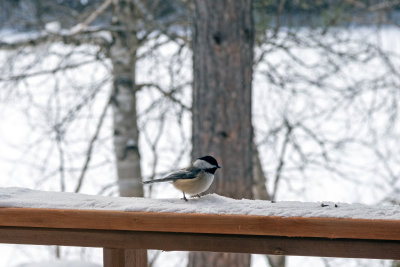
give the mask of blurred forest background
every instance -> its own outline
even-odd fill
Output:
[[[0,0],[0,183],[2,187],[17,186],[39,189],[114,196],[181,197],[168,184],[143,189],[141,181],[156,178],[174,169],[187,166],[192,159],[210,153],[217,157],[223,167],[211,192],[238,198],[274,200],[357,202],[371,204],[400,204],[400,129],[399,125],[400,83],[400,1],[368,0],[323,1],[319,0],[227,0],[221,1],[195,0]],[[28,261],[55,258],[101,262],[101,253],[94,249],[57,247],[47,248],[3,245],[4,257],[3,266],[14,266]],[[258,256],[235,255],[225,258],[227,267],[230,261],[255,266],[397,266],[392,261]],[[223,256],[149,251],[149,266],[211,266],[205,262],[219,262]]]

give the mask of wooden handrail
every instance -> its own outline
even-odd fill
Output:
[[[106,210],[43,209],[38,208],[0,208],[0,243],[104,247],[104,267],[117,266],[146,266],[146,249],[197,251],[205,251],[314,256],[367,258],[400,259],[400,220],[380,220],[340,218],[296,217],[258,216],[253,215],[176,213],[148,212],[130,212]]]
[[[275,203],[247,200],[233,200],[216,195],[212,195],[187,203],[171,200],[155,200],[139,198],[113,198],[66,193],[38,191],[20,188],[0,188],[5,197],[0,200],[0,227],[0,243],[102,247],[104,267],[145,267],[147,264],[146,249],[247,253],[336,257],[400,259],[400,216],[396,215],[400,210],[397,206],[381,207],[357,205],[334,205],[326,208],[317,203]],[[243,215],[242,212],[253,212],[260,215]],[[180,213],[179,211],[189,211],[198,213]],[[173,213],[163,212],[167,210],[178,211]],[[306,217],[293,217],[294,214],[301,215]],[[382,219],[368,219],[369,216]],[[108,206],[117,210],[107,210]],[[215,214],[221,211],[228,214]],[[291,215],[288,217],[279,217],[282,215]],[[142,212],[149,209],[153,212]],[[127,209],[137,211],[121,211]],[[358,216],[357,219],[347,217]]]
[[[36,208],[0,208],[0,226],[7,227],[25,227],[69,229],[112,230],[165,232],[180,233],[248,235],[268,236],[320,238],[339,238],[356,239],[389,240],[400,241],[400,220],[364,219],[307,217],[287,217],[244,215],[222,214],[165,213],[147,212],[131,212],[104,210],[43,209]]]

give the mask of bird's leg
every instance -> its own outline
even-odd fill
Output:
[[[183,200],[188,201],[188,200],[185,195],[185,192],[183,192]]]

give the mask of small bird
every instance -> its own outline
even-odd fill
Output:
[[[194,161],[193,165],[185,169],[178,170],[173,172],[162,178],[143,182],[144,184],[148,184],[162,182],[170,182],[179,190],[183,191],[183,200],[188,201],[186,197],[185,193],[192,195],[196,195],[200,198],[199,194],[205,191],[209,188],[212,183],[214,178],[214,174],[218,168],[222,168],[218,164],[217,160],[213,157],[208,155],[207,156],[201,157]]]

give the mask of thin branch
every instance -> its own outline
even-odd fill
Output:
[[[57,131],[56,134],[56,142],[59,158],[59,168],[58,168],[60,176],[60,189],[63,193],[65,190],[65,161],[64,150],[61,143],[62,143],[62,139],[61,135],[63,135]]]
[[[13,50],[25,47],[35,47],[42,44],[47,43],[51,43],[60,42],[66,44],[70,44],[78,46],[84,44],[90,44],[97,45],[103,47],[107,47],[110,45],[110,41],[106,38],[96,33],[105,29],[100,28],[96,28],[92,30],[79,31],[79,34],[71,33],[52,33],[46,32],[38,34],[38,36],[31,38],[26,38],[21,40],[10,42],[6,42],[0,41],[0,50]],[[112,28],[110,27],[106,30],[111,30]]]
[[[98,61],[96,60],[90,60],[82,62],[75,64],[69,64],[64,66],[60,66],[53,69],[47,70],[38,71],[34,72],[21,74],[8,77],[0,77],[0,82],[4,82],[20,80],[37,76],[45,75],[54,74],[60,71],[64,71],[70,69],[75,69],[84,65],[89,64],[96,62]]]
[[[272,201],[275,201],[279,183],[280,181],[281,175],[285,162],[286,150],[290,140],[290,136],[293,129],[292,125],[290,125],[288,121],[285,118],[285,123],[287,130],[285,136],[285,138],[282,144],[281,153],[279,158],[279,162],[275,174],[274,186],[271,198]]]
[[[190,41],[186,38],[175,33],[176,32],[171,31],[163,24],[157,21],[152,14],[147,8],[145,4],[140,0],[133,0],[133,1],[143,15],[147,23],[154,25],[154,28],[160,31],[164,34],[169,37],[170,40],[174,41],[179,40],[183,40],[187,45]]]
[[[90,14],[84,22],[77,25],[72,29],[72,34],[79,34],[83,31],[86,30],[89,25],[110,6],[113,0],[105,0],[95,11]]]
[[[163,96],[168,98],[173,102],[180,105],[182,109],[183,109],[190,112],[191,108],[187,106],[175,97],[174,94],[180,87],[181,87],[185,85],[180,86],[169,92],[164,91],[159,85],[152,83],[145,83],[141,84],[137,84],[136,86],[137,90],[141,90],[144,87],[149,87],[154,88],[162,94]]]
[[[284,5],[285,7],[286,0],[280,0],[276,16],[276,27],[275,25],[274,33],[272,38],[276,38],[279,33],[279,32],[281,25],[281,16],[283,11]]]
[[[255,198],[255,199],[270,200],[271,200],[271,197],[268,191],[266,186],[267,184],[267,178],[263,169],[260,156],[257,145],[254,141],[253,144],[253,194]]]
[[[78,179],[78,182],[75,188],[74,192],[77,193],[80,191],[82,185],[89,166],[92,157],[94,145],[96,141],[97,140],[101,129],[106,116],[107,111],[110,104],[111,98],[110,96],[109,99],[106,103],[101,114],[94,134],[91,139],[87,150],[86,159],[82,168],[81,173]]]

